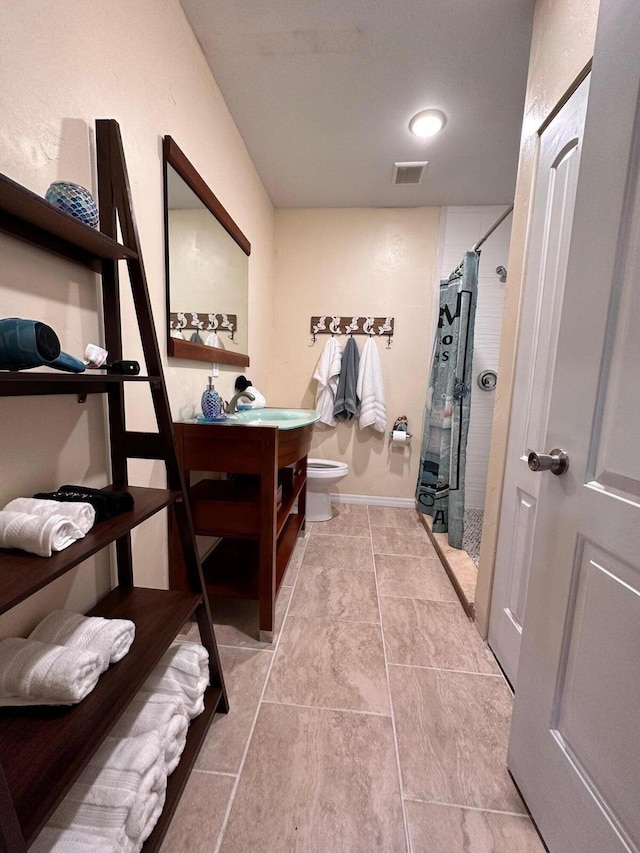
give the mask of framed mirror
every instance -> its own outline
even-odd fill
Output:
[[[172,138],[165,135],[163,142],[167,340],[168,356],[238,366],[248,366],[248,260],[251,248],[248,240],[200,175]]]

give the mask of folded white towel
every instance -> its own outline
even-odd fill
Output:
[[[49,826],[82,831],[92,830],[113,838],[119,849],[132,850],[139,849],[152,830],[163,807],[166,795],[166,777],[164,773],[159,736],[155,731],[129,738],[107,738],[49,820]]]
[[[385,432],[387,425],[387,417],[382,369],[376,343],[373,338],[369,337],[363,347],[359,364],[357,384],[357,396],[360,401],[359,428],[362,429],[370,426],[378,432]]]
[[[0,548],[18,548],[43,557],[50,557],[53,551],[62,551],[84,535],[75,523],[62,515],[53,515],[43,518],[24,513],[2,510],[0,514]]]
[[[208,651],[199,643],[175,641],[169,648],[144,684],[142,690],[154,693],[162,693],[182,696],[190,720],[196,717],[204,710],[204,694],[209,682]]]
[[[101,673],[101,659],[97,653],[79,649],[73,649],[22,638],[8,638],[0,642],[0,706],[27,705],[61,705],[78,703],[93,690]]]
[[[337,422],[334,416],[335,395],[337,390],[342,360],[342,348],[337,340],[331,336],[327,341],[314,372],[313,377],[318,383],[316,399],[316,410],[320,415],[320,422],[330,426],[335,426]]]
[[[183,697],[164,694],[157,694],[140,691],[125,710],[111,731],[112,735],[118,737],[131,737],[153,731],[158,733],[163,754],[164,769],[165,775],[170,775],[178,764],[186,742],[189,721]]]
[[[85,649],[99,654],[102,662],[102,671],[106,670],[110,664],[119,661],[127,654],[135,636],[135,626],[132,621],[120,619],[108,619],[100,617],[87,617],[82,614],[63,610],[54,610],[30,633],[30,639],[61,646]]]
[[[114,853],[116,847],[112,840],[95,832],[72,829],[60,829],[46,825],[29,849],[29,853]]]
[[[11,501],[4,507],[4,511],[17,512],[39,517],[61,516],[70,520],[85,534],[93,527],[95,520],[95,509],[91,504],[83,502],[62,502],[54,500],[31,498],[18,498]]]

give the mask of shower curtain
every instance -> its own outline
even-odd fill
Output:
[[[418,510],[433,517],[433,532],[447,533],[451,547],[462,548],[464,508],[464,479],[466,460],[466,447],[470,412],[474,326],[477,297],[477,283],[479,252],[467,251],[459,268],[440,284],[439,319],[435,338],[430,383],[427,394],[422,447],[416,495]]]

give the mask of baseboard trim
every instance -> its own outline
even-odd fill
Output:
[[[332,502],[350,504],[359,504],[379,506],[388,506],[392,507],[415,508],[415,498],[405,498],[385,496],[378,496],[330,493]]]

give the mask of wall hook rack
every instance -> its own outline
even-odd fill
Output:
[[[178,331],[191,330],[201,332],[228,332],[233,342],[235,333],[237,326],[237,315],[235,314],[200,312],[170,312],[169,319],[169,326],[170,330],[180,330]]]
[[[311,345],[315,344],[319,334],[331,334],[332,336],[337,334],[356,335],[382,336],[387,338],[387,348],[391,347],[392,338],[394,334],[394,317],[353,316],[327,315],[313,315],[310,321]]]

